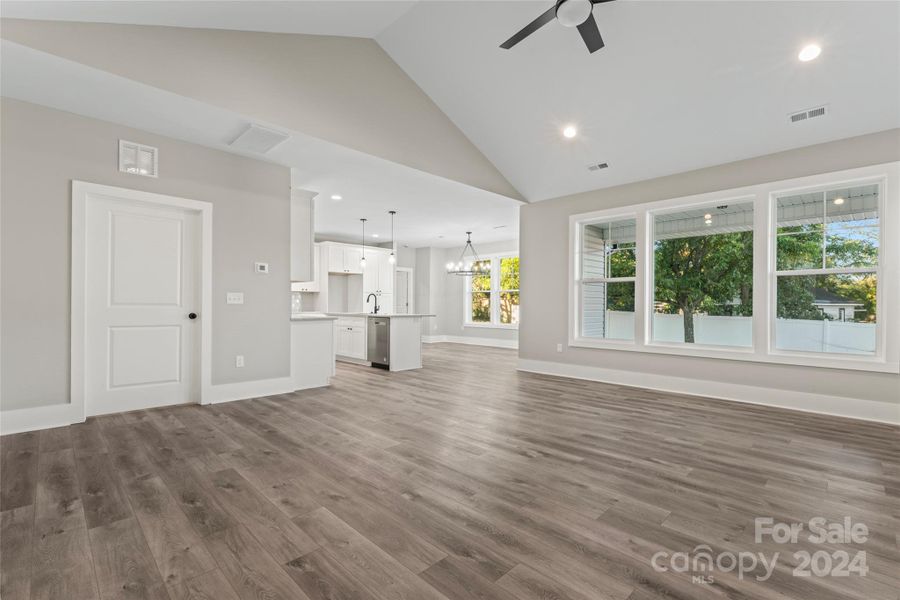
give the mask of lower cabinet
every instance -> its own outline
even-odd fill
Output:
[[[366,321],[364,317],[359,319],[346,319],[336,321],[335,328],[335,340],[336,354],[339,356],[361,360],[365,360],[367,355],[366,336]]]

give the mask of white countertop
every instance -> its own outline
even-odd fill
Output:
[[[334,318],[341,317],[367,317],[390,318],[412,318],[435,317],[437,316],[434,314],[376,314],[369,313],[358,312],[354,313],[326,313]]]
[[[335,320],[339,317],[324,314],[322,313],[293,313],[291,316],[291,321],[314,321],[331,320]]]

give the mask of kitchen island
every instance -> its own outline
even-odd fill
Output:
[[[394,314],[386,315],[366,313],[327,313],[337,319],[334,334],[337,360],[366,364],[394,371],[417,369],[422,367],[422,319],[436,316],[432,314]]]

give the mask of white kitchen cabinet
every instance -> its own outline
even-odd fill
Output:
[[[314,205],[313,198],[307,193],[300,190],[295,190],[291,192],[290,211],[290,279],[294,282],[308,282],[314,279],[315,260],[314,255]]]
[[[329,273],[358,274],[362,274],[362,269],[360,263],[362,256],[361,248],[342,245],[327,244]]]
[[[381,295],[392,295],[394,286],[394,265],[390,264],[389,254],[381,255],[378,265],[378,285],[377,292]]]
[[[292,292],[319,292],[321,283],[320,258],[321,249],[319,245],[315,245],[313,251],[314,258],[313,263],[313,278],[309,281],[292,281],[291,288]]]
[[[342,357],[360,360],[365,360],[367,355],[366,338],[366,328],[367,322],[365,318],[347,318],[338,320],[335,325],[335,336],[336,354]]]
[[[363,288],[366,296],[371,293],[381,296],[385,294],[392,294],[394,285],[394,265],[390,264],[389,255],[385,250],[367,250],[366,258],[367,262],[364,272]]]
[[[377,252],[372,250],[367,250],[366,255],[366,265],[363,271],[363,293],[365,298],[371,293],[377,293],[378,283],[378,266],[379,256]]]
[[[362,274],[362,269],[361,263],[362,255],[362,250],[357,247],[348,247],[344,249],[344,263],[346,272],[354,274]]]

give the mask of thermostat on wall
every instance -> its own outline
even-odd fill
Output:
[[[255,264],[255,272],[269,274],[269,263],[257,262]]]

